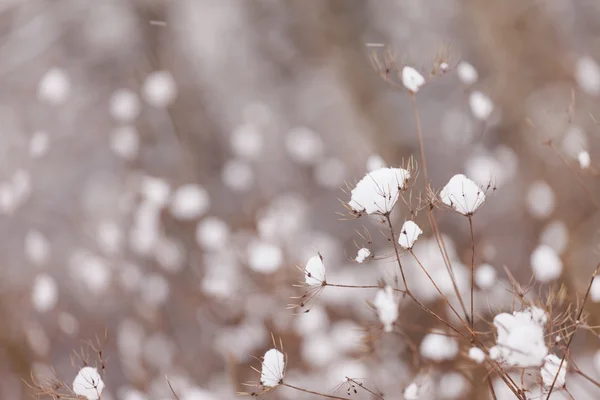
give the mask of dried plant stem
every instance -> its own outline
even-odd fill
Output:
[[[589,283],[582,303],[580,307],[576,318],[574,330],[572,335],[570,335],[569,340],[555,376],[548,392],[546,399],[547,400],[550,398],[552,392],[559,374],[566,358],[568,355],[571,344],[575,335],[574,334],[578,327],[578,323],[580,320],[587,300],[594,280],[600,268],[600,264],[598,264],[593,272]]]
[[[394,247],[396,258],[401,274],[401,275],[405,289],[407,293],[410,293],[406,280],[402,264],[400,258],[395,232],[392,225],[391,219],[389,213],[385,216],[391,235],[391,239]]]
[[[474,321],[475,317],[474,312],[474,294],[475,272],[474,274],[475,266],[475,246],[473,226],[472,220],[472,216],[468,216],[470,232],[472,252],[471,263],[471,275],[470,290],[471,312],[471,329],[474,330]]]
[[[341,288],[347,288],[368,289],[381,289],[381,287],[377,285],[353,285],[337,284],[333,284],[325,281],[324,286],[338,287]],[[406,293],[406,291],[401,289],[393,288],[394,291],[402,293]]]
[[[342,397],[338,396],[321,393],[302,388],[283,382],[281,385],[292,389],[306,393],[312,394],[326,398],[334,399],[347,400],[347,398]]]
[[[487,381],[489,386],[490,392],[493,400],[497,400],[497,398],[493,385],[493,383],[490,376],[488,374],[487,379]]]
[[[179,400],[179,398],[171,384],[171,382],[169,380],[168,376],[165,375],[166,380],[171,391],[176,400]]]

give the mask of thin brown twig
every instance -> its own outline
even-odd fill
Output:
[[[283,382],[282,381],[281,385],[295,390],[319,396],[332,399],[347,400],[346,398],[338,396],[321,393],[302,388]]]
[[[474,321],[475,317],[474,312],[474,291],[475,275],[474,271],[475,267],[475,247],[474,234],[473,229],[472,216],[468,216],[469,223],[471,242],[472,251],[471,264],[471,280],[470,284],[471,318],[470,322],[472,331],[474,328]]]

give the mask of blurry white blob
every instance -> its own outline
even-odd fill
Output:
[[[118,391],[119,400],[148,400],[148,396],[143,392],[136,389],[134,389],[130,387],[121,387]]]
[[[180,271],[184,266],[186,257],[184,249],[182,245],[176,241],[162,235],[154,247],[154,255],[156,260],[163,270],[172,273]]]
[[[464,375],[457,372],[446,372],[440,378],[438,386],[440,390],[440,394],[443,399],[455,399],[459,398],[464,399],[464,397],[462,397],[467,390],[469,382],[467,380]]]
[[[589,56],[586,55],[579,58],[576,63],[574,74],[576,80],[580,88],[586,93],[590,95],[597,95],[600,91],[600,68],[595,60]]]
[[[528,367],[541,366],[548,352],[545,342],[544,333],[544,326],[547,321],[547,317],[544,311],[535,307],[530,307],[521,312],[505,313],[498,314],[494,319],[494,325],[497,330],[497,342],[496,346],[492,347],[489,352],[491,358],[501,362],[506,362],[509,366]]]
[[[362,263],[366,260],[371,257],[371,252],[369,249],[365,248],[362,248],[358,250],[357,255],[355,259],[358,263]]]
[[[18,203],[23,203],[28,198],[31,193],[32,187],[31,176],[30,172],[24,169],[19,169],[14,172],[11,178],[10,184],[11,184],[15,198]]]
[[[377,315],[384,326],[384,332],[391,332],[393,329],[393,325],[398,317],[398,302],[393,290],[390,286],[386,286],[385,288],[379,289],[373,303],[377,311]]]
[[[459,348],[455,338],[438,332],[427,333],[420,345],[420,352],[423,357],[430,360],[438,362],[454,359],[458,354]]]
[[[540,244],[544,244],[550,246],[555,250],[557,254],[562,254],[567,247],[569,239],[569,234],[568,229],[563,221],[555,220],[546,225],[542,231],[540,235]]]
[[[346,177],[347,171],[345,163],[337,158],[329,158],[319,161],[314,170],[315,181],[322,187],[330,189],[337,189],[342,186]]]
[[[141,108],[140,101],[137,94],[131,90],[127,89],[117,89],[111,96],[109,103],[109,113],[116,121],[128,123],[134,121],[139,115]]]
[[[282,193],[276,197],[269,203],[267,207],[260,211],[258,215],[257,228],[262,239],[280,242],[284,238],[288,238],[299,233],[306,224],[308,208],[307,201],[300,195],[293,193]]]
[[[425,84],[425,80],[423,76],[415,69],[406,65],[402,70],[402,82],[404,86],[408,90],[413,93],[417,93],[421,87]]]
[[[487,264],[481,264],[475,271],[475,281],[477,285],[480,289],[485,290],[492,288],[496,282],[496,278],[497,274],[495,269],[491,265]]]
[[[417,224],[410,220],[405,221],[401,229],[398,240],[399,245],[405,249],[412,249],[415,243],[418,238],[423,232]]]
[[[156,71],[147,76],[143,83],[142,92],[142,96],[147,103],[157,108],[164,108],[170,105],[174,100],[177,95],[177,87],[174,79],[171,73],[167,71]]]
[[[482,364],[485,359],[485,355],[484,351],[477,347],[471,347],[468,354],[470,359],[471,359],[477,363],[478,364]]]
[[[241,158],[255,159],[261,154],[263,146],[263,139],[261,133],[256,125],[247,123],[239,126],[233,131],[230,137],[230,146],[235,155]]]
[[[138,133],[135,127],[130,125],[126,125],[115,128],[112,132],[110,138],[110,148],[116,155],[126,160],[133,160],[137,155],[139,150],[140,142]]]
[[[560,258],[556,252],[552,247],[545,245],[539,245],[532,253],[530,259],[531,265],[533,269],[535,279],[541,283],[547,283],[556,279],[562,274],[563,264]]]
[[[39,158],[45,155],[49,148],[49,137],[47,133],[42,131],[36,131],[30,139],[29,144],[29,155],[33,158]]]
[[[230,236],[230,228],[224,221],[216,217],[206,217],[197,224],[195,235],[196,242],[198,246],[206,250],[216,250],[223,249],[228,243]]]
[[[123,232],[118,224],[110,220],[105,220],[98,224],[96,232],[96,241],[101,251],[108,255],[116,255],[121,249],[123,241]]]
[[[58,324],[61,330],[67,335],[73,337],[78,333],[79,329],[79,324],[77,320],[74,316],[70,314],[65,312],[61,312],[58,316]]]
[[[403,394],[405,400],[418,400],[419,398],[419,386],[414,382],[413,382],[407,386],[404,391]]]
[[[574,159],[578,159],[579,154],[589,148],[589,143],[586,133],[578,126],[570,124],[561,142],[561,148],[564,154],[570,158]]]
[[[355,212],[365,212],[369,214],[379,213],[384,214],[390,212],[399,198],[400,190],[405,189],[406,181],[410,178],[410,174],[407,170],[400,168],[382,168],[366,174],[357,184],[355,188],[351,191],[351,199],[348,204]]]
[[[549,354],[545,357],[543,366],[541,368],[541,374],[544,386],[548,388],[554,385],[554,388],[561,388],[565,386],[566,382],[567,360],[563,361],[561,366],[561,359],[553,354]]]
[[[198,387],[189,388],[184,390],[181,396],[181,400],[218,400],[218,398],[211,392],[207,390]]]
[[[490,116],[494,109],[494,105],[491,99],[480,91],[475,91],[470,94],[469,99],[469,104],[472,112],[475,117],[479,120],[486,120]]]
[[[485,201],[485,195],[480,187],[474,182],[462,174],[457,174],[452,177],[444,188],[440,191],[440,197],[443,203],[453,208],[453,209],[461,214],[468,216],[473,215],[477,210]]]
[[[25,255],[28,261],[37,266],[41,266],[47,263],[50,256],[50,251],[51,249],[50,244],[46,237],[40,232],[35,230],[31,230],[25,235],[24,246]]]
[[[457,74],[461,82],[466,85],[471,85],[475,83],[478,79],[478,73],[474,66],[467,62],[461,61],[457,66]]]
[[[207,191],[201,186],[197,184],[187,184],[181,186],[174,191],[170,203],[169,209],[173,217],[179,220],[192,220],[200,217],[206,213],[210,205],[210,199]]]
[[[364,377],[368,376],[369,370],[361,361],[352,359],[342,359],[327,367],[326,381],[327,387],[333,387],[337,386],[339,388],[343,387],[349,390],[353,387],[353,389],[350,395],[356,390],[355,395],[358,391],[358,387],[354,380],[361,381]]]
[[[599,277],[595,277],[590,288],[590,298],[593,302],[597,303],[600,302],[600,279]]]
[[[41,273],[36,276],[33,285],[31,300],[34,307],[39,313],[43,313],[52,310],[56,305],[58,298],[58,287],[53,277],[45,273]]]
[[[335,345],[332,338],[324,332],[318,332],[311,335],[306,336],[303,338],[300,351],[301,353],[302,360],[314,368],[323,368],[328,366],[337,357]]]
[[[146,201],[138,205],[133,216],[133,224],[129,232],[129,244],[132,250],[139,255],[148,256],[152,254],[153,249],[159,238],[162,230],[160,216],[160,209],[156,204]]]
[[[310,308],[310,312],[299,314],[294,320],[294,328],[297,334],[301,336],[309,335],[318,332],[323,332],[329,327],[329,319],[325,308],[319,305],[316,305]]]
[[[368,157],[366,164],[366,168],[368,172],[372,172],[379,169],[384,168],[387,166],[385,162],[382,157],[378,154],[373,154]]]
[[[322,140],[318,133],[306,127],[295,127],[290,130],[286,136],[285,141],[286,150],[294,161],[303,164],[314,164],[321,156],[324,149],[324,145]]]
[[[591,163],[590,154],[586,151],[582,151],[578,154],[577,158],[581,169],[587,169],[589,168]]]
[[[0,212],[7,214],[12,214],[16,209],[19,205],[20,202],[14,189],[9,182],[2,182],[0,185]]]
[[[165,180],[161,178],[149,176],[142,176],[140,188],[141,193],[144,197],[147,202],[157,207],[162,207],[166,205],[169,199],[170,194],[171,190],[169,183]]]
[[[223,167],[222,176],[223,183],[231,190],[241,192],[249,190],[253,186],[255,178],[253,169],[248,163],[238,159],[231,159],[226,161]]]
[[[38,100],[54,105],[60,105],[64,103],[70,95],[71,87],[69,76],[63,69],[57,68],[51,68],[44,74],[38,84],[37,93]]]
[[[81,369],[76,376],[73,382],[73,391],[76,395],[81,396],[89,400],[97,400],[101,398],[101,394],[105,386],[101,377],[96,368],[86,366]]]
[[[87,289],[94,294],[99,294],[105,291],[109,283],[111,272],[104,258],[99,257],[84,250],[76,250],[70,257],[69,262],[69,266],[74,276],[74,278],[84,283]]]
[[[282,249],[274,244],[258,240],[252,240],[247,247],[248,257],[248,265],[253,271],[265,274],[269,274],[274,272],[279,269],[283,261]]]
[[[283,379],[285,370],[285,357],[278,349],[270,349],[264,354],[261,370],[261,374],[260,383],[267,388],[277,387]]]
[[[444,62],[441,62],[439,65],[441,71],[443,72],[447,71],[449,67],[448,63]]]
[[[318,286],[322,285],[326,282],[325,267],[321,255],[317,255],[311,257],[306,264],[304,271],[305,271],[305,283],[310,286]]]
[[[158,307],[164,304],[168,300],[170,293],[170,289],[168,281],[162,276],[158,274],[152,273],[142,277],[143,280],[139,286],[141,299],[145,305],[153,307]]]
[[[537,219],[544,219],[550,216],[555,207],[555,196],[552,189],[548,184],[548,183],[542,180],[537,180],[530,185],[528,192],[527,190],[526,201],[527,209],[532,216]]]

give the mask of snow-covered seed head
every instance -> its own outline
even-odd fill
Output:
[[[413,93],[417,93],[421,87],[425,84],[425,80],[423,76],[415,69],[409,66],[405,66],[402,71],[402,82],[406,89]]]
[[[405,249],[412,249],[415,243],[418,238],[423,232],[417,224],[409,220],[404,223],[401,229],[398,240],[399,245]]]
[[[87,366],[81,369],[76,376],[73,382],[73,392],[77,395],[88,399],[89,400],[97,400],[101,398],[101,394],[105,386],[101,377],[96,368]]]
[[[462,174],[457,174],[452,177],[445,187],[441,190],[440,195],[442,202],[456,211],[466,216],[472,216],[485,201],[486,197],[482,189],[474,182]]]
[[[285,356],[278,350],[273,348],[267,351],[264,355],[261,370],[261,375],[260,382],[263,387],[269,389],[279,386],[283,381],[285,370]]]
[[[410,171],[400,168],[380,168],[369,173],[362,179],[357,184],[351,192],[351,199],[348,205],[355,213],[378,214],[387,214],[392,210],[399,197],[400,191],[405,189],[410,175]]]
[[[322,258],[319,254],[310,258],[307,263],[305,267],[305,283],[309,286],[321,286],[326,284],[325,269]]]
[[[561,366],[561,359],[553,354],[548,354],[544,359],[544,363],[541,368],[541,374],[544,386],[547,388],[551,387],[553,385],[557,388],[561,388],[565,386],[566,382],[567,361],[563,361]]]

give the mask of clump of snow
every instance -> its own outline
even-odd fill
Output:
[[[490,349],[490,357],[500,362],[504,362],[511,366],[524,367],[528,367],[541,366],[548,352],[544,339],[544,326],[547,321],[547,317],[544,311],[536,307],[532,307],[520,312],[506,313],[497,314],[493,321],[497,331],[496,345]]]
[[[401,231],[399,235],[398,242],[403,249],[412,249],[415,243],[418,238],[423,232],[417,224],[410,220],[407,220],[403,225]]]
[[[425,336],[420,345],[420,352],[423,357],[430,360],[439,362],[453,359],[457,356],[459,349],[456,339],[450,336],[437,332],[431,332]]]
[[[487,120],[493,111],[494,109],[494,105],[491,99],[480,91],[475,91],[470,94],[469,100],[469,104],[472,112],[475,117],[480,120]]]
[[[365,212],[368,214],[385,214],[391,211],[399,197],[400,191],[406,187],[406,182],[410,178],[410,174],[407,170],[400,168],[382,168],[369,173],[357,183],[356,187],[351,192],[351,198],[349,205],[355,212]]]
[[[482,189],[474,182],[462,174],[457,174],[452,177],[444,188],[440,191],[440,197],[443,203],[451,207],[456,211],[467,216],[473,215],[477,210],[485,201],[486,197]]]
[[[285,371],[285,357],[278,349],[270,349],[264,355],[262,364],[260,381],[262,386],[268,388],[272,388],[278,386],[282,382]]]
[[[531,255],[530,260],[533,270],[535,279],[539,282],[543,283],[547,283],[558,278],[562,274],[563,264],[560,258],[556,252],[552,247],[545,245],[539,245],[533,252]]]
[[[64,103],[70,95],[71,87],[69,76],[63,69],[57,68],[50,68],[42,77],[37,88],[37,96],[39,100],[54,105],[60,105]]]
[[[584,92],[590,95],[597,95],[600,91],[600,68],[595,60],[589,56],[586,55],[579,58],[576,63],[574,73],[577,83]]]
[[[471,359],[477,363],[478,364],[482,364],[485,359],[485,355],[484,351],[477,347],[471,347],[468,354],[470,359]]]
[[[563,361],[561,366],[561,359],[553,354],[549,354],[544,358],[544,363],[541,369],[541,374],[544,386],[547,388],[551,387],[554,383],[554,388],[561,388],[565,386],[566,380],[567,362]]]
[[[540,219],[544,219],[550,216],[554,209],[555,205],[555,198],[553,190],[548,184],[548,183],[542,180],[539,180],[532,183],[526,195],[526,203],[529,213],[535,218]]]
[[[96,368],[87,366],[81,369],[76,376],[73,382],[73,391],[76,395],[81,396],[90,400],[97,400],[101,398],[101,394],[105,386],[101,377]]]
[[[424,77],[415,69],[408,66],[404,66],[402,72],[402,82],[406,89],[413,93],[417,93],[420,89],[425,83]]]
[[[310,258],[307,263],[305,267],[305,283],[310,286],[318,286],[322,285],[326,283],[325,268],[322,257],[319,254]]]
[[[387,285],[384,289],[379,289],[376,295],[374,303],[379,319],[383,323],[385,332],[391,332],[393,329],[393,323],[398,319],[398,303],[392,288]]]
[[[365,248],[361,248],[360,250],[359,248],[357,255],[355,259],[358,263],[362,263],[366,260],[371,257],[371,252],[369,249]]]
[[[207,191],[202,186],[195,184],[185,184],[187,185],[180,186],[173,194],[170,205],[170,211],[174,218],[181,220],[192,220],[200,217],[208,210],[210,203],[210,199]]]
[[[147,103],[157,108],[165,108],[173,102],[177,95],[177,87],[174,79],[171,73],[167,71],[155,71],[147,76],[143,82],[142,91],[142,96]]]
[[[120,122],[131,122],[138,117],[141,108],[140,101],[136,93],[128,89],[117,89],[112,95],[109,101],[109,113],[114,119]]]
[[[467,62],[461,61],[457,66],[457,74],[461,82],[466,85],[471,85],[475,83],[478,79],[478,73],[474,66]]]

